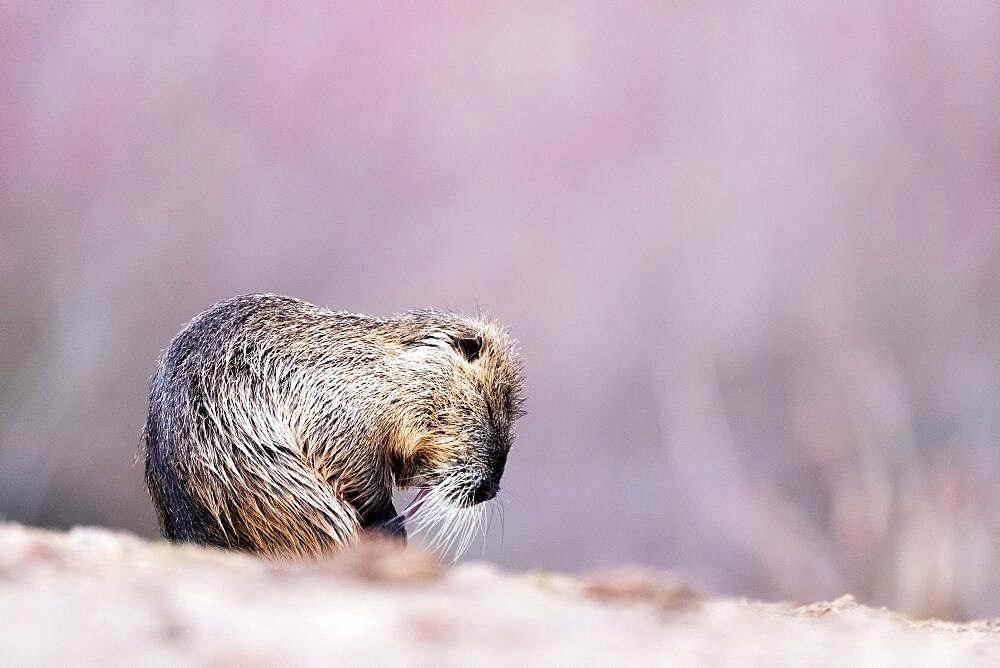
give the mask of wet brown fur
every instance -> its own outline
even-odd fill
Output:
[[[388,527],[391,533],[406,534],[392,504],[392,486],[432,486],[461,471],[469,504],[495,493],[505,464],[520,401],[521,371],[515,344],[499,325],[476,318],[431,310],[415,311],[386,319],[326,310],[292,298],[269,295],[246,295],[221,302],[195,318],[174,339],[161,358],[151,385],[149,413],[140,448],[146,460],[146,479],[165,537],[276,556],[318,556],[355,542],[364,530]]]

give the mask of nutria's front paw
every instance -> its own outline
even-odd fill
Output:
[[[389,520],[373,526],[368,529],[369,532],[396,540],[400,541],[405,545],[407,541],[407,533],[404,520],[402,517],[397,516]]]

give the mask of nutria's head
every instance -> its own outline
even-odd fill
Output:
[[[415,311],[392,320],[403,333],[397,358],[400,371],[397,400],[401,409],[395,442],[390,454],[390,464],[398,486],[433,488],[456,505],[471,506],[494,497],[497,493],[514,435],[514,422],[521,414],[521,365],[514,341],[497,324],[469,317],[433,311]]]

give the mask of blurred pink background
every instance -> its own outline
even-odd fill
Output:
[[[633,562],[674,569],[708,592],[806,600],[852,592],[865,602],[926,614],[966,617],[1000,614],[1000,4],[889,2],[823,9],[816,3],[408,3],[115,3],[0,3],[0,516],[40,525],[102,524],[156,535],[153,511],[133,459],[156,357],[184,322],[220,298],[253,291],[285,293],[333,308],[382,314],[423,306],[487,312],[511,327],[525,357],[529,402],[508,467],[503,536],[495,522],[484,555],[506,567],[587,570]]]

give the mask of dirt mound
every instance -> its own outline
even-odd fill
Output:
[[[485,563],[444,568],[419,553],[376,543],[324,563],[303,565],[276,564],[241,555],[191,547],[178,547],[92,527],[60,533],[0,524],[0,655],[11,665],[361,665],[401,662],[420,665],[609,664],[734,665],[1000,665],[1000,619],[964,624],[915,620],[857,604],[851,597],[805,606],[700,598],[682,583],[663,573],[630,570],[579,578],[546,573],[506,574]]]

